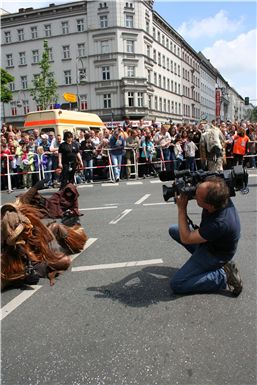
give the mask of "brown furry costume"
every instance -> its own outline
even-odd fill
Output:
[[[88,238],[84,230],[79,224],[69,227],[55,222],[45,225],[40,218],[47,215],[47,210],[43,213],[42,207],[38,208],[25,203],[23,199],[19,198],[15,204],[6,204],[2,206],[1,213],[1,243],[2,247],[1,264],[1,289],[13,283],[26,282],[29,277],[33,284],[33,277],[30,272],[34,273],[39,277],[49,277],[51,286],[53,285],[55,276],[62,271],[68,269],[71,263],[71,259],[68,254],[79,252],[82,250]],[[29,198],[31,192],[35,195],[35,190],[29,191],[25,194],[25,198]],[[36,278],[34,274],[34,282]]]

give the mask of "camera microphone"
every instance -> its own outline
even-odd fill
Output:
[[[175,179],[175,174],[173,170],[169,170],[171,171],[161,171],[158,173],[159,177],[159,179],[163,182],[170,181]]]

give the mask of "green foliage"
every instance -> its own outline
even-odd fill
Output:
[[[12,93],[8,85],[10,83],[14,81],[14,77],[5,70],[2,67],[1,70],[1,91],[0,89],[1,97],[1,102],[5,103],[9,103],[12,99]]]
[[[32,82],[33,86],[30,90],[30,93],[34,101],[44,110],[51,104],[56,101],[57,97],[57,82],[55,81],[53,73],[50,70],[49,54],[48,41],[44,39],[44,50],[42,55],[42,59],[39,64],[41,69],[41,73]]]

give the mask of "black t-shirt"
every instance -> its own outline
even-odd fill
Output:
[[[202,237],[208,241],[206,245],[209,251],[214,255],[225,260],[228,260],[232,258],[236,252],[238,241],[240,237],[240,220],[236,209],[233,203],[230,198],[227,205],[224,209],[222,209],[217,211],[211,214],[207,212],[207,210],[203,209],[202,216],[202,220],[200,225],[199,232]]]
[[[77,154],[79,151],[79,143],[75,141],[74,141],[70,144],[63,142],[60,144],[58,152],[62,154],[62,163],[65,164],[72,162],[72,163],[76,162]]]

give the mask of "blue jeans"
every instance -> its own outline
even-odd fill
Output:
[[[111,154],[112,165],[116,167],[113,167],[114,176],[115,180],[120,178],[120,173],[122,161],[122,153],[121,155],[117,155]]]
[[[188,261],[175,273],[171,280],[171,287],[174,293],[182,294],[191,293],[217,292],[218,291],[226,288],[227,279],[224,271],[221,267],[228,261],[221,260],[213,255],[208,251],[206,243],[195,245],[186,245],[182,243],[180,239],[178,225],[172,225],[169,229],[169,233],[171,237],[187,249],[192,254]]]
[[[93,179],[93,159],[88,159],[90,160],[83,160],[84,170],[84,174],[86,181],[94,180]]]

